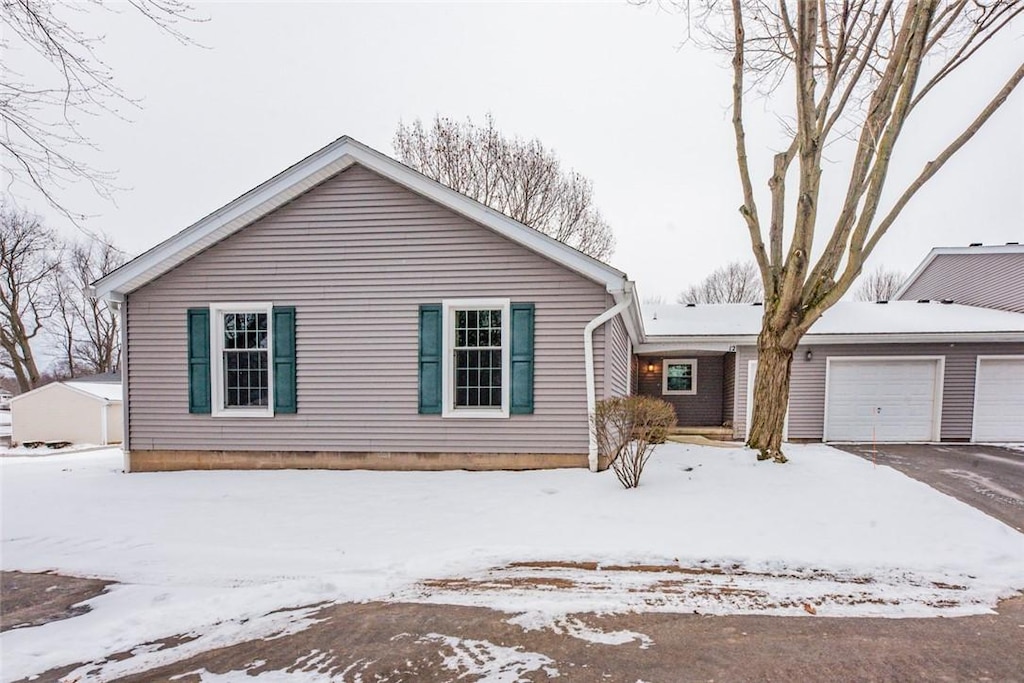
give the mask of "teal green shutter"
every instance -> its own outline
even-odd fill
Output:
[[[210,317],[209,308],[190,308],[187,312],[188,342],[189,412],[197,414],[211,414],[211,406]]]
[[[273,311],[273,332],[274,410],[275,414],[297,413],[296,361],[295,338],[295,306],[274,306]]]
[[[534,320],[535,306],[531,303],[511,303],[511,360],[510,413],[515,414],[532,414],[534,410]]]
[[[419,361],[418,365],[419,389],[419,414],[442,414],[442,308],[440,304],[420,305],[419,312]]]

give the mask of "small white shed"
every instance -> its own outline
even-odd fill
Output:
[[[49,442],[60,441],[104,445],[123,442],[122,384],[118,383],[77,381],[71,380],[52,383],[14,397],[11,401],[12,444],[38,441]]]

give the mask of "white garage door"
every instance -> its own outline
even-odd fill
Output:
[[[1024,441],[1024,357],[1006,358],[995,357],[991,358],[979,357],[974,409],[974,425],[973,440],[981,442],[1005,442]]]
[[[898,442],[927,441],[938,440],[938,409],[941,363],[936,359],[843,359],[829,358],[828,363],[828,379],[825,422],[825,441]]]

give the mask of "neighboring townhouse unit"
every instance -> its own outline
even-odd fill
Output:
[[[916,300],[920,299],[949,300],[961,304],[999,309],[1024,313],[1024,247],[1016,242],[1003,245],[986,245],[976,244],[966,247],[935,247],[902,286],[894,298],[901,300]]]
[[[840,302],[827,311],[804,338],[793,359],[787,433],[789,439],[847,442],[1024,441],[1024,314],[938,302]],[[750,420],[757,340],[763,309],[759,304],[644,306],[645,339],[638,346],[636,389],[641,393],[661,397],[673,403],[681,425],[730,424],[734,438],[744,440]]]

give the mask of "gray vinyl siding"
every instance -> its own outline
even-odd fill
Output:
[[[616,316],[606,323],[607,333],[611,343],[607,344],[606,352],[607,356],[605,365],[607,380],[605,397],[630,395],[630,381],[631,345],[625,324],[620,316]]]
[[[723,363],[723,413],[722,411],[723,424],[726,422],[732,423],[735,403],[736,379],[736,358],[737,354],[733,352],[729,352],[724,356]]]
[[[959,344],[882,344],[860,345],[811,345],[798,348],[792,366],[791,389],[788,436],[793,439],[819,440],[823,438],[825,403],[826,359],[831,356],[940,356],[945,358],[942,399],[941,439],[945,441],[967,440],[971,438],[977,356],[982,355],[1024,354],[1024,343],[963,343]],[[756,347],[743,347],[738,350],[736,419],[735,436],[742,439],[746,429],[748,361],[756,359]],[[813,357],[810,362],[805,359],[807,349],[812,349]]]
[[[724,405],[724,355],[703,355],[691,352],[681,352],[677,354],[665,356],[643,356],[638,359],[638,394],[651,396],[665,400],[673,406],[676,413],[678,427],[714,426],[721,426],[724,421],[723,409]],[[697,360],[697,393],[685,395],[675,394],[663,394],[663,378],[664,358],[675,359],[688,359],[693,358]],[[647,365],[652,359],[656,366],[655,372],[648,372]]]
[[[906,300],[929,299],[935,300],[950,299],[957,303],[1020,312],[1024,312],[1024,253],[980,254],[938,254],[914,281],[901,298]]]
[[[583,332],[586,323],[614,304],[604,287],[567,269],[357,165],[336,176],[130,294],[127,299],[128,377],[132,450],[208,450],[385,452],[586,453],[588,438]],[[449,298],[501,297],[535,304],[535,413],[502,419],[464,419],[418,414],[418,306]],[[266,419],[189,415],[187,393],[186,310],[213,302],[265,302],[296,307],[296,329],[298,413]],[[597,396],[605,396],[606,324],[594,333]]]

